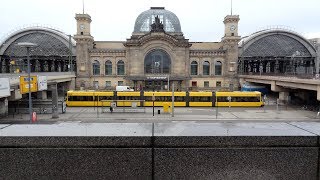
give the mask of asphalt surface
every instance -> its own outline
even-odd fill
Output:
[[[256,108],[218,107],[220,108],[212,107],[175,107],[173,115],[171,112],[165,113],[162,107],[155,107],[153,111],[153,107],[142,108],[118,107],[111,113],[109,108],[93,107],[67,107],[67,112],[63,114],[59,114],[59,118],[52,118],[52,114],[37,114],[37,124],[51,124],[64,122],[97,123],[134,123],[157,122],[193,121],[200,122],[313,122],[320,121],[320,117],[317,116],[317,112],[305,110],[298,107],[286,106],[285,105],[279,106],[273,104],[262,107]],[[28,114],[11,114],[0,119],[0,124],[26,124],[30,123],[29,116]]]

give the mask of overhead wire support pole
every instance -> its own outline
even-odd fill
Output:
[[[232,12],[233,6],[233,0],[231,0],[231,15],[233,15],[233,10]]]
[[[72,46],[71,39],[71,35],[67,35],[69,36],[69,71],[72,72],[73,71],[72,62]]]
[[[167,84],[168,88],[167,86],[168,91],[170,91],[170,87],[169,89],[170,85],[169,82],[170,74],[168,74],[168,80],[167,78],[168,82],[168,86]]]
[[[172,117],[174,117],[174,83],[172,83]]]

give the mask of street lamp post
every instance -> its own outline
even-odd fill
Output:
[[[31,73],[30,61],[29,54],[30,48],[37,46],[37,44],[26,42],[20,42],[22,43],[17,43],[17,45],[21,47],[26,48],[27,52],[27,58],[28,74],[28,86],[29,102],[29,113],[30,123],[32,123],[32,106],[31,89],[31,80],[30,71]]]

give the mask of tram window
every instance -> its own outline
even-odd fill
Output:
[[[193,102],[211,102],[212,101],[210,96],[204,97],[196,97],[192,96],[191,98],[190,96],[190,101]]]
[[[117,99],[120,100],[140,100],[140,96],[118,96]]]
[[[172,96],[155,96],[155,101],[158,102],[171,102],[172,100]],[[175,96],[175,102],[183,102],[185,101],[185,97],[183,96]],[[145,101],[152,101],[152,96],[146,96],[145,99]]]
[[[69,96],[69,99],[67,100],[72,101],[93,101],[93,96]]]
[[[231,97],[231,102],[260,102],[260,98],[258,97]],[[227,97],[218,97],[217,100],[219,102],[229,102],[229,101]]]
[[[99,101],[104,100],[112,100],[114,98],[111,96],[99,96]]]
[[[125,100],[125,96],[117,96],[117,99],[120,100]]]
[[[228,102],[228,101],[227,97],[217,97],[217,101],[220,102]]]
[[[183,96],[176,96],[174,97],[176,102],[184,102],[185,101],[185,97]]]
[[[141,99],[140,96],[133,96],[132,95],[131,100],[140,100]]]

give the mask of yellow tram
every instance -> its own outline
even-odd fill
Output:
[[[99,91],[67,91],[67,106],[71,107],[76,106],[110,106],[112,102],[116,102],[118,106],[132,106],[134,102],[136,106],[143,106],[147,107],[158,106],[163,106],[165,102],[171,104],[172,100],[172,92],[128,92],[116,92],[111,91],[107,92]],[[260,92],[247,92],[235,91],[233,92],[174,92],[174,106],[179,107],[212,107],[216,106],[223,107],[259,107],[264,105]]]

